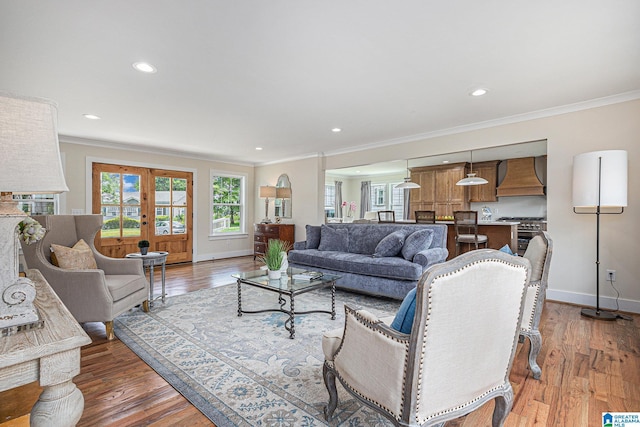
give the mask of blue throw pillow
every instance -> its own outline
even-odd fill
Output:
[[[306,225],[306,242],[305,249],[318,249],[321,237],[321,226]]]
[[[344,228],[334,228],[323,225],[321,227],[321,236],[318,250],[323,251],[333,251],[348,252],[348,229]]]
[[[507,244],[506,244],[498,250],[506,253],[510,255],[514,255],[514,254],[510,248],[511,247]]]
[[[381,240],[376,247],[374,252],[373,257],[392,257],[398,255],[398,254],[402,248],[405,241],[406,233],[402,231],[398,230],[388,235]]]
[[[417,288],[413,288],[405,297],[390,327],[402,333],[410,334],[415,314]]]
[[[421,251],[429,248],[432,242],[433,238],[433,230],[429,229],[425,229],[414,232],[406,237],[404,244],[401,251],[404,258],[409,261],[413,261],[414,256]]]

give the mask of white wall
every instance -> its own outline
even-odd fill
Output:
[[[65,211],[60,213],[70,213],[74,210],[81,209],[90,214],[91,209],[91,177],[90,163],[87,167],[87,159],[97,159],[106,162],[128,165],[194,171],[194,260],[198,261],[252,254],[252,229],[247,230],[247,235],[234,238],[209,238],[210,169],[248,174],[248,193],[247,203],[248,222],[251,223],[255,211],[253,186],[254,178],[254,171],[253,167],[175,156],[119,149],[113,149],[97,146],[63,142],[65,138],[61,137],[60,148],[65,157],[65,177],[70,191],[66,195]]]
[[[315,181],[322,178],[324,170],[459,151],[547,139],[547,207],[548,229],[554,241],[554,252],[550,273],[548,298],[587,305],[595,305],[595,254],[596,236],[595,215],[574,215],[571,203],[572,169],[573,156],[584,152],[609,149],[626,149],[629,156],[629,205],[623,215],[603,215],[601,223],[601,278],[601,307],[615,308],[615,292],[605,280],[605,269],[617,269],[616,286],[620,293],[619,305],[621,309],[640,313],[640,287],[638,283],[640,264],[637,260],[640,249],[639,209],[640,205],[640,169],[632,167],[640,163],[640,99],[548,117],[425,139],[407,143],[326,157],[316,163],[318,169],[312,169],[313,164],[306,162],[298,171],[313,180],[319,191],[315,194],[304,192],[304,201],[297,199],[293,212],[298,231],[306,224],[318,224],[322,223],[321,186]],[[277,165],[256,168],[256,177],[278,169]],[[302,212],[295,208],[302,203],[319,207],[315,213],[308,210]],[[297,231],[297,241],[305,237]],[[287,167],[295,167],[287,162]]]

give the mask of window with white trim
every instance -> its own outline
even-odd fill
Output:
[[[335,185],[331,184],[325,184],[324,208],[326,218],[335,218]]]
[[[219,235],[243,234],[246,233],[246,214],[245,210],[246,202],[246,184],[247,176],[243,174],[236,174],[225,172],[212,170],[210,178],[210,192],[211,200],[210,223],[210,235],[214,236]]]

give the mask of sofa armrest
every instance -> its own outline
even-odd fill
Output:
[[[446,261],[448,254],[448,250],[445,248],[430,248],[417,253],[413,258],[413,262],[419,264],[423,267],[423,271],[432,265],[440,263]]]
[[[306,249],[306,241],[297,241],[299,242],[294,242],[293,249],[296,250],[302,250]]]

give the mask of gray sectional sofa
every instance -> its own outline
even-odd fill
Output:
[[[294,247],[288,254],[289,266],[342,276],[336,283],[337,287],[359,292],[399,299],[403,299],[408,292],[415,287],[423,272],[431,265],[445,261],[448,255],[446,247],[447,237],[447,226],[439,224],[350,224],[324,224],[320,226],[306,225],[306,241],[295,242]]]

